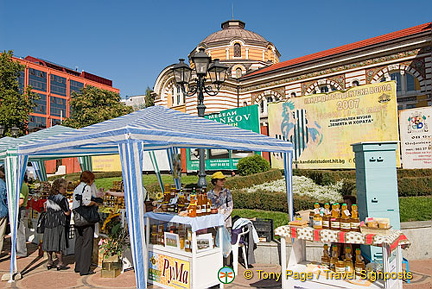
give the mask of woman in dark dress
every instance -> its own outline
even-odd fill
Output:
[[[67,183],[65,179],[56,179],[53,183],[50,191],[50,195],[45,203],[46,214],[45,225],[45,229],[43,237],[43,243],[42,247],[48,254],[47,270],[54,268],[54,263],[53,256],[55,252],[58,262],[56,266],[57,270],[63,270],[70,269],[63,263],[63,252],[67,246],[67,230],[69,218],[68,217],[71,213],[68,200],[64,195],[66,193]]]

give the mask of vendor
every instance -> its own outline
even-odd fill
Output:
[[[213,208],[217,208],[219,213],[224,215],[225,227],[230,230],[232,226],[231,214],[233,210],[233,203],[232,194],[229,189],[225,188],[225,184],[226,178],[222,172],[219,171],[214,173],[211,177],[211,182],[214,186],[213,190],[208,191],[207,196],[211,201]]]

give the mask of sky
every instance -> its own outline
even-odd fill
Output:
[[[147,86],[152,89],[159,74],[165,67],[178,62],[178,58],[187,58],[188,54],[207,36],[220,30],[222,22],[232,19],[238,19],[246,23],[246,29],[257,33],[275,45],[281,54],[281,61],[287,60],[407,28],[432,21],[432,0],[403,1],[399,0],[367,0],[357,1],[351,0],[303,1],[281,0],[266,1],[248,0],[123,0],[119,1],[103,0],[76,0],[72,1],[50,0],[0,0],[0,51],[13,50],[16,57],[31,56],[48,60],[79,71],[83,70],[112,80],[114,87],[119,88],[121,97],[145,94]]]

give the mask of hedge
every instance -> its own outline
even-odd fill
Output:
[[[432,195],[432,169],[397,169],[398,187],[398,192],[399,196],[428,196]],[[318,170],[294,169],[292,174],[299,176],[305,176],[312,179],[316,183],[322,185],[327,185],[331,183],[335,183],[338,181],[344,180],[344,187],[342,191],[342,195],[353,194],[349,192],[355,191],[355,185],[356,175],[355,170]]]
[[[266,192],[255,192],[249,193],[239,190],[232,190],[234,206],[235,209],[245,209],[273,211],[288,212],[287,197],[286,193]],[[294,196],[294,211],[305,210],[310,210],[313,206],[316,200],[303,196]]]

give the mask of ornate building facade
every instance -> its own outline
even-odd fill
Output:
[[[267,118],[267,103],[277,101],[284,101],[290,98],[339,90],[345,90],[351,87],[396,79],[397,87],[398,109],[432,106],[432,23],[427,23],[398,31],[293,59],[279,63],[280,54],[274,45],[258,34],[245,29],[245,23],[238,20],[222,22],[222,30],[211,34],[193,49],[192,53],[202,47],[213,59],[219,58],[221,62],[229,66],[229,77],[218,96],[205,96],[206,113],[214,113],[222,110],[259,103],[261,124],[265,126]],[[193,114],[197,114],[196,107],[197,102],[196,97],[185,97],[175,84],[170,69],[172,65],[167,67],[160,73],[154,88],[156,105],[161,105]]]

